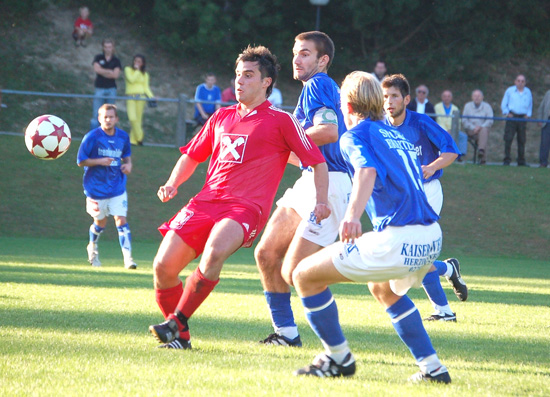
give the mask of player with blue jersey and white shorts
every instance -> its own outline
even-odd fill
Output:
[[[130,140],[126,132],[116,127],[118,120],[116,105],[104,104],[98,109],[98,120],[101,126],[88,132],[84,137],[79,148],[77,159],[77,165],[84,168],[83,185],[86,198],[86,211],[93,217],[94,221],[89,230],[88,260],[92,266],[101,266],[98,250],[98,240],[106,225],[108,216],[113,215],[119,236],[119,240],[123,255],[125,268],[135,270],[137,266],[132,257],[131,240],[131,232],[126,219],[128,207],[127,203],[126,180],[132,169]]]
[[[351,190],[351,183],[338,143],[339,137],[346,131],[340,107],[340,97],[339,86],[326,74],[334,56],[334,43],[324,32],[303,32],[296,37],[293,52],[293,70],[295,79],[302,81],[303,87],[294,114],[308,135],[318,146],[325,158],[329,172],[329,190],[328,202],[324,204],[330,209],[332,215],[318,223],[311,211],[317,201],[311,169],[304,169],[302,175],[277,203],[277,208],[269,221],[255,252],[255,257],[260,273],[266,299],[270,311],[274,332],[260,342],[268,345],[301,346],[301,341],[291,308],[290,295],[291,274],[300,260],[333,243],[337,239],[340,220],[343,218]],[[300,163],[289,161],[296,165]]]
[[[409,379],[414,382],[427,381],[450,383],[451,379],[446,368],[440,361],[423,326],[422,320],[414,304],[406,295],[409,288],[420,285],[424,276],[441,251],[442,233],[437,221],[439,217],[429,204],[423,189],[421,166],[414,145],[395,129],[382,123],[384,102],[381,86],[373,76],[365,72],[354,72],[347,76],[342,85],[342,110],[348,131],[340,139],[341,149],[353,180],[353,188],[345,216],[340,225],[340,241],[302,260],[293,272],[293,282],[304,306],[308,322],[325,347],[325,352],[318,355],[310,365],[298,370],[294,374],[322,377],[349,376],[355,374],[356,364],[338,320],[338,309],[328,286],[340,282],[367,282],[372,294],[386,310],[397,333],[413,354],[420,371]],[[363,234],[360,219],[364,209],[369,216],[375,231]]]
[[[439,216],[443,203],[443,192],[439,179],[443,173],[443,169],[454,162],[459,155],[459,151],[451,135],[428,116],[405,109],[410,100],[410,86],[404,75],[398,74],[386,77],[382,83],[384,95],[386,116],[385,122],[396,129],[414,144],[422,166],[423,174],[424,189],[429,203]],[[451,321],[456,322],[456,314],[451,309],[440,281],[439,276],[445,276],[453,288],[455,293],[459,300],[463,301],[467,300],[467,287],[460,275],[460,264],[456,258],[451,258],[444,261],[436,261],[424,279],[423,286],[435,310],[433,314],[424,320],[431,321]]]

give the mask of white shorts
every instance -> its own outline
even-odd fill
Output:
[[[318,225],[313,217],[313,213],[316,203],[316,192],[313,172],[304,170],[301,177],[297,180],[291,189],[287,189],[284,196],[276,202],[278,207],[293,208],[302,219],[295,233],[302,236],[305,239],[323,247],[327,246],[333,243],[338,236],[340,223],[344,216],[347,208],[352,187],[352,183],[350,178],[347,173],[339,172],[329,172],[328,204],[331,210],[331,215],[325,219]]]
[[[434,211],[439,215],[441,211],[443,203],[443,193],[441,184],[438,178],[424,184],[424,189],[428,202]]]
[[[101,220],[110,215],[114,216],[118,216],[127,217],[127,210],[128,206],[127,201],[127,194],[125,191],[123,194],[118,196],[106,199],[98,199],[98,200],[87,197],[86,200],[86,209],[87,213],[91,215],[95,219]]]
[[[440,225],[436,222],[428,226],[420,225],[411,225],[400,227],[386,227],[382,232],[369,232],[364,234],[353,244],[338,242],[328,247],[333,262],[337,270],[345,277],[356,282],[384,282],[389,281],[393,292],[399,295],[404,295],[412,287],[420,287],[425,275],[440,253],[442,242],[442,235]]]

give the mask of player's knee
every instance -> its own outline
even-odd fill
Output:
[[[254,254],[257,266],[262,273],[271,273],[280,271],[281,261],[278,254],[267,247],[262,245],[258,245],[256,249]]]
[[[293,286],[294,286],[293,275],[293,270],[295,269],[289,269],[283,266],[283,267],[281,270],[281,275],[285,282],[290,285]]]
[[[308,280],[307,277],[306,266],[304,265],[304,261],[303,261],[298,264],[298,266],[291,272],[290,277],[292,284],[290,284],[296,287],[296,288],[301,290],[305,284],[307,284]]]
[[[162,286],[166,284],[170,284],[174,279],[178,277],[179,272],[176,271],[164,261],[163,262],[162,258],[156,257],[153,263],[154,279],[156,288],[162,288]]]

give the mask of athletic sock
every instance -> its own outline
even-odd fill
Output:
[[[119,237],[119,241],[123,255],[125,261],[132,260],[131,247],[131,234],[130,229],[127,223],[121,226],[117,226],[118,233]]]
[[[91,224],[89,231],[89,241],[92,243],[97,244],[99,238],[101,233],[103,232],[104,228],[101,227],[94,223]]]
[[[280,293],[265,291],[263,291],[271,314],[272,322],[275,332],[280,335],[293,339],[298,336],[298,330],[294,320],[290,299],[291,297],[291,293]]]
[[[419,363],[426,358],[436,354],[435,350],[432,345],[431,341],[424,327],[419,313],[413,302],[405,295],[386,310],[390,317],[395,330],[401,339],[407,346],[411,352],[417,363]]]
[[[454,270],[453,266],[447,262],[436,260],[433,264],[436,268],[439,275],[439,276],[443,276],[450,277],[452,274]]]
[[[181,281],[177,286],[171,288],[165,289],[155,289],[155,293],[156,301],[166,320],[170,314],[175,312],[178,303],[183,293],[183,285]]]
[[[309,297],[302,298],[302,303],[305,310],[307,319],[312,329],[321,340],[327,352],[338,351],[340,346],[344,344],[346,341],[339,323],[338,311],[336,303],[329,288],[320,293]]]
[[[427,295],[435,309],[443,313],[452,314],[449,304],[444,291],[441,285],[438,272],[437,271],[433,271],[427,273],[422,282],[423,287]]]
[[[188,325],[182,323],[180,315],[178,318],[178,311],[186,319],[190,318],[211,292],[218,283],[219,279],[215,281],[206,279],[198,267],[191,275],[187,277],[184,289],[181,297],[177,305],[175,312],[169,315],[169,318],[173,318],[178,324],[180,331],[180,337],[189,341],[190,337],[189,330],[181,332]]]

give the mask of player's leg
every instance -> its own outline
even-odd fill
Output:
[[[446,368],[440,361],[428,335],[424,327],[419,313],[413,302],[406,295],[398,296],[391,290],[389,282],[379,283],[368,282],[368,286],[375,299],[383,306],[390,317],[394,328],[401,339],[408,347],[421,371],[413,376],[409,380],[416,382],[425,380],[446,383],[450,383],[451,379]]]
[[[243,244],[244,236],[243,227],[236,220],[225,218],[215,224],[206,242],[199,266],[187,279],[179,300],[174,310],[166,317],[167,321],[161,324],[150,327],[151,332],[162,342],[169,344],[176,338],[188,348],[190,338],[188,320],[212,291],[219,281],[219,276],[225,260]],[[168,283],[161,284],[167,288],[177,287],[179,279],[177,275],[185,266],[179,267],[172,265],[168,267],[169,272]],[[180,238],[181,242],[177,244],[176,252],[188,259],[192,260],[191,255],[196,256],[195,251],[190,252],[185,248],[186,244]],[[155,275],[157,275],[157,266],[155,266]],[[173,256],[169,259],[173,261]]]
[[[331,251],[327,248],[308,257],[300,262],[293,273],[293,282],[302,301],[307,319],[312,329],[320,339],[325,348],[325,352],[317,356],[312,364],[296,371],[294,375],[308,375],[321,377],[334,376],[352,376],[355,372],[355,360],[348,346],[347,341],[344,336],[339,322],[337,305],[328,286],[335,283],[351,281],[337,271],[332,261]]]
[[[107,200],[107,209],[109,214],[113,215],[117,229],[119,238],[119,242],[123,256],[125,269],[136,269],[137,266],[132,257],[131,231],[126,219],[128,206],[127,204],[128,200],[126,191],[123,194]]]
[[[89,241],[87,246],[88,260],[91,265],[95,267],[101,266],[101,263],[99,259],[98,244],[99,237],[104,230],[107,223],[107,217],[108,213],[106,209],[106,200],[97,200],[87,197],[86,200],[86,212],[93,218],[93,222],[89,229]]]
[[[298,337],[298,333],[291,307],[289,286],[281,274],[282,263],[289,246],[295,234],[296,229],[301,221],[301,217],[292,208],[278,207],[270,219],[259,242],[255,251],[255,257],[266,300],[270,311],[274,332],[261,342],[268,344],[282,344],[300,346],[301,342]]]

